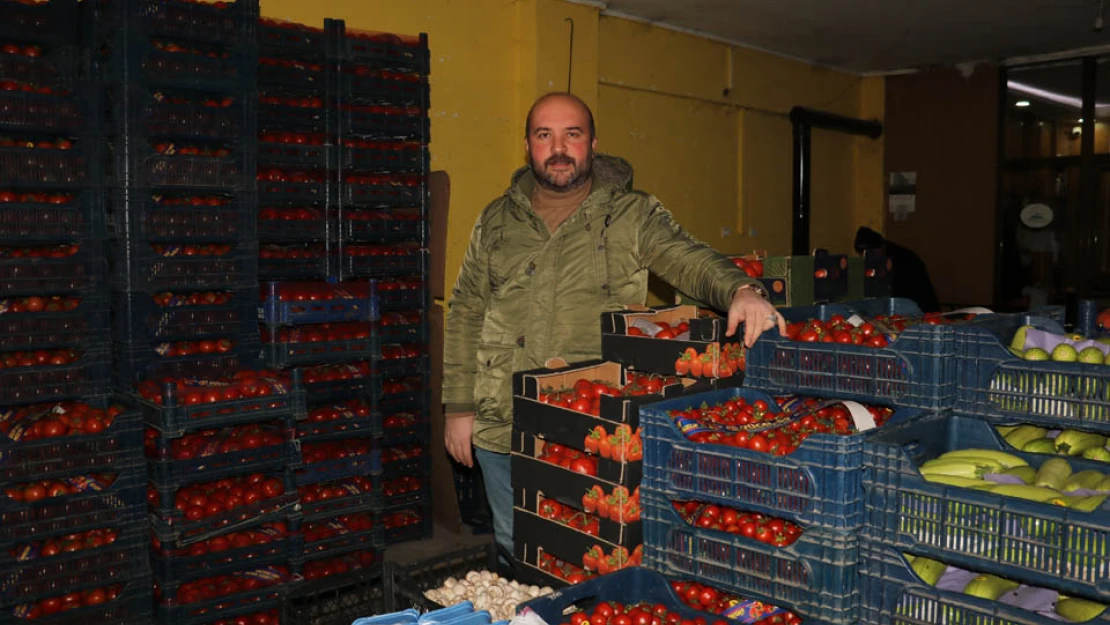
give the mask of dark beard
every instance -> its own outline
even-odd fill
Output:
[[[533,159],[532,167],[536,183],[545,189],[556,192],[567,192],[583,186],[590,178],[592,171],[593,150],[589,150],[583,162],[581,169],[576,169],[573,177],[564,184],[560,184],[547,174],[545,168],[540,166]],[[568,157],[562,156],[552,156],[544,163],[545,167],[551,164],[564,163],[573,165],[574,161]]]

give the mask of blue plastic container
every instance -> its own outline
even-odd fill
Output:
[[[880,348],[832,343],[811,343],[789,340],[780,336],[776,330],[764,333],[748,353],[745,385],[772,393],[790,393],[867,402],[891,403],[899,407],[930,409],[950,409],[955,401],[957,374],[955,328],[950,325],[917,324],[908,328],[886,347]],[[863,302],[779,309],[787,322],[800,322],[815,318],[826,321],[834,315],[849,317],[857,310],[866,314],[913,314],[918,308],[908,300],[893,299],[867,304]],[[880,308],[886,302],[886,311]]]
[[[1110,367],[1100,364],[1024,360],[1011,352],[1009,346],[1015,332],[1020,326],[1026,325],[1056,333],[1063,333],[1062,328],[1052,320],[1022,315],[996,315],[960,328],[957,337],[958,362],[959,368],[955,408],[957,412],[1003,423],[1032,423],[1061,428],[1073,428],[1110,433]]]
[[[795,607],[804,620],[812,616],[828,622],[854,623],[858,617],[859,602],[858,583],[858,537],[856,533],[809,528],[790,546],[778,547],[762,543],[755,539],[690,525],[679,516],[668,499],[660,497],[645,486],[642,492],[644,547],[644,566],[675,578],[696,580],[741,596],[773,603],[785,602]]]
[[[989,623],[993,625],[1055,625],[1066,621],[1053,619],[1022,609],[956,592],[939,590],[923,582],[900,554],[884,545],[870,545],[865,541],[861,546],[860,580],[862,601],[860,625],[870,625],[944,623]],[[1105,625],[1110,622],[1110,612],[1103,612],[1100,616],[1085,622],[1091,625]]]
[[[134,396],[127,399],[143,412],[147,424],[156,429],[166,438],[177,438],[188,432],[206,429],[226,427],[242,424],[284,420],[291,423],[293,419],[303,418],[306,413],[305,392],[299,381],[299,374],[294,370],[291,386],[281,393],[275,393],[262,397],[252,397],[220,402],[189,405],[181,403],[173,384],[165,384],[162,389],[163,403],[159,404]]]
[[[909,422],[889,424],[865,442],[863,479],[865,523],[860,532],[864,543],[872,541],[897,550],[939,559],[951,564],[1037,586],[1054,588],[1071,595],[1110,600],[1110,580],[1105,573],[1110,567],[1110,501],[1090,512],[925,481],[917,466],[947,451],[972,448],[1005,451],[1022,457],[1035,468],[1052,456],[1016,452],[1004,445],[989,424],[977,418],[934,413]],[[1073,470],[1105,470],[1105,463],[1068,457]]]
[[[731,388],[684,396],[641,406],[640,417],[644,441],[644,488],[673,500],[693,500],[717,503],[792,520],[808,528],[843,530],[858,529],[863,522],[863,493],[860,482],[865,434],[846,436],[831,434],[813,434],[788,456],[780,456],[721,445],[701,444],[690,441],[678,430],[668,412],[706,405],[714,405],[736,397],[752,402],[763,400],[770,406],[776,406],[773,396],[746,388]],[[905,410],[893,415],[891,423],[914,418],[921,411]]]
[[[359,297],[352,293],[337,290],[332,299],[325,300],[287,301],[280,299],[280,284],[276,282],[268,282],[264,287],[265,298],[259,306],[259,320],[266,325],[302,325],[318,323],[330,323],[346,321],[375,320],[378,316],[375,284],[371,280],[367,297]]]

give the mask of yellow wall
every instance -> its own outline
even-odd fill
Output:
[[[727,253],[760,249],[789,254],[791,227],[791,127],[785,116],[792,106],[803,105],[853,116],[883,118],[883,79],[856,77],[747,49],[731,48],[721,43],[600,14],[595,7],[555,0],[405,0],[262,0],[263,15],[319,25],[325,17],[345,19],[349,28],[408,33],[428,32],[432,53],[432,167],[449,173],[452,191],[446,266],[448,284],[455,278],[473,222],[482,208],[506,187],[510,172],[524,163],[523,128],[526,110],[536,95],[566,88],[571,18],[574,23],[572,90],[595,108],[600,151],[626,157],[636,169],[636,186],[657,195],[693,233]],[[882,142],[814,132],[812,245],[848,252],[856,225],[882,223]],[[722,226],[732,233],[722,238]]]

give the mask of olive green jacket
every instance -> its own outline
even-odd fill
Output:
[[[447,412],[476,411],[473,436],[476,447],[500,453],[509,452],[512,420],[512,373],[543,367],[552,356],[571,362],[600,358],[600,313],[646,302],[649,270],[682,291],[725,311],[738,287],[752,281],[724,257],[683,230],[655,197],[632,189],[632,167],[623,159],[597,154],[594,161],[592,190],[579,208],[551,235],[542,219],[530,207],[535,180],[529,166],[515,172],[509,189],[485,208],[477,221],[448,305],[444,359],[443,401]]]

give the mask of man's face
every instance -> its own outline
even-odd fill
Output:
[[[579,187],[589,179],[596,139],[590,136],[588,112],[576,102],[567,98],[553,97],[540,103],[533,111],[529,135],[526,144],[531,164],[538,184],[545,188],[559,192],[566,192]]]

